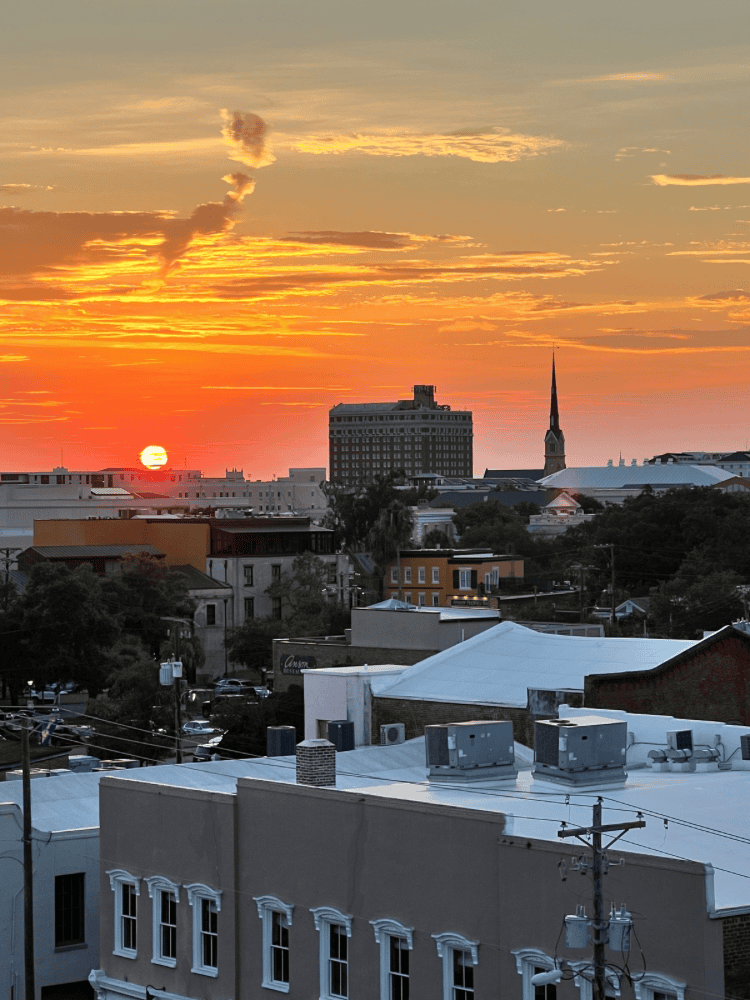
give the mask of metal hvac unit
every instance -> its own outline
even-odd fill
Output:
[[[511,721],[476,721],[462,723],[425,726],[426,761],[430,777],[442,780],[459,780],[516,778],[513,727]]]
[[[573,786],[607,783],[622,783],[625,779],[625,766],[627,725],[624,721],[592,715],[568,719],[536,721],[535,726],[535,753],[534,776],[538,778],[557,781]]]
[[[327,738],[334,746],[337,752],[349,751],[355,749],[354,722],[345,720],[334,720],[327,723]]]
[[[296,745],[296,729],[292,726],[277,726],[273,727],[267,727],[267,757],[286,756],[291,756],[295,755]]]
[[[380,726],[380,742],[381,746],[388,746],[405,743],[405,734],[405,725],[402,723],[395,723],[393,724]]]
[[[743,760],[750,760],[750,734],[744,734],[740,736],[741,758]]]
[[[673,750],[685,750],[693,752],[693,735],[692,730],[680,730],[678,731],[671,731],[667,732],[667,743],[669,748]]]

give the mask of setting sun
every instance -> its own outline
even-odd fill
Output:
[[[140,462],[147,468],[153,470],[157,470],[166,464],[167,460],[167,454],[164,448],[157,446],[147,446],[140,452]]]

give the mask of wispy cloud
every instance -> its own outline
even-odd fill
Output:
[[[34,191],[50,191],[54,190],[54,186],[50,185],[42,185],[26,183],[2,183],[0,186],[0,193],[20,195],[30,194]]]
[[[712,175],[684,174],[667,175],[663,174],[650,175],[652,182],[658,186],[705,186],[750,184],[750,177],[729,176],[720,174]]]
[[[320,134],[290,139],[290,145],[297,151],[316,155],[354,153],[372,156],[393,157],[424,156],[455,156],[486,163],[509,162],[546,153],[564,146],[564,141],[550,137],[515,134],[498,126],[485,131],[461,131],[445,134],[438,133],[424,134],[405,132],[394,132],[379,134]]]

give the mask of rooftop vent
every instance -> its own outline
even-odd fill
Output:
[[[534,775],[536,779],[555,780],[571,786],[624,782],[626,776],[624,767],[626,754],[627,724],[623,721],[592,715],[567,719],[536,721],[535,726],[535,756]]]
[[[513,727],[511,721],[476,721],[462,723],[425,726],[426,761],[430,778],[443,780],[516,779]]]
[[[301,742],[296,747],[296,779],[298,784],[314,786],[336,786],[336,751],[334,745],[327,740],[315,739]]]

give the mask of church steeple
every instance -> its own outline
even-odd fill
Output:
[[[550,429],[558,432],[560,431],[559,422],[559,415],[557,395],[555,360],[553,353],[552,371],[551,392],[550,423]]]
[[[544,477],[566,468],[565,457],[565,445],[564,436],[559,423],[559,415],[556,378],[555,359],[553,353],[550,411],[550,425],[545,435],[545,454]]]

